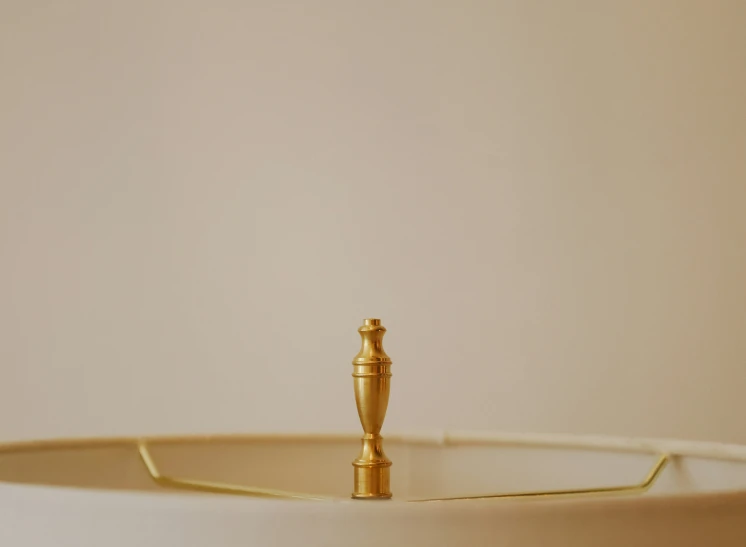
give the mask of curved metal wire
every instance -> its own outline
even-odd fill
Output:
[[[662,454],[642,482],[631,485],[604,487],[596,487],[577,489],[520,492],[516,493],[505,493],[425,499],[410,501],[421,502],[448,501],[486,499],[526,498],[562,497],[613,494],[641,494],[650,489],[668,462],[670,457],[666,454]]]
[[[146,442],[141,440],[137,444],[138,452],[151,478],[158,484],[162,486],[202,492],[221,494],[240,495],[254,497],[280,498],[287,499],[322,500],[329,499],[321,496],[270,489],[251,487],[207,481],[170,477],[161,474],[148,449]]]
[[[239,485],[166,476],[161,473],[154,460],[144,440],[139,440],[137,444],[138,452],[151,478],[161,486],[201,492],[271,498],[311,500],[328,500],[333,498],[303,493],[299,493],[280,490],[251,487]],[[565,497],[612,494],[641,494],[650,489],[670,460],[670,454],[661,454],[642,482],[630,485],[559,490],[519,492],[515,493],[504,493],[409,500],[409,502],[427,502],[490,499]]]

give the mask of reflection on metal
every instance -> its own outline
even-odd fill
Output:
[[[561,490],[521,492],[517,493],[504,493],[480,495],[425,499],[411,501],[418,502],[450,501],[465,500],[490,499],[538,498],[555,497],[567,497],[612,494],[641,494],[647,491],[654,483],[668,463],[670,455],[664,454],[659,457],[656,463],[642,482],[632,485]]]
[[[327,499],[321,496],[270,489],[260,488],[206,481],[168,477],[161,474],[148,449],[145,441],[139,441],[137,445],[139,454],[151,478],[158,484],[162,486],[209,493],[239,495],[254,497],[293,499],[320,500]]]

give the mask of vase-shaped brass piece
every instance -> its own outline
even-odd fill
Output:
[[[386,499],[392,496],[390,489],[390,468],[392,463],[385,455],[382,444],[383,439],[380,434],[385,417],[389,398],[391,373],[390,368],[392,362],[383,349],[382,340],[386,330],[381,324],[380,319],[365,319],[363,326],[358,329],[362,339],[362,347],[353,361],[353,376],[355,396],[358,412],[364,432],[360,454],[352,464],[354,468],[354,489],[352,497],[358,499]]]

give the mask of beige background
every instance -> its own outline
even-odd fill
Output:
[[[357,327],[364,316],[381,316],[388,327],[387,348],[394,360],[394,389],[385,430],[477,429],[663,436],[746,442],[746,216],[746,3],[738,0],[532,1],[212,1],[130,2],[0,0],[0,437],[239,431],[357,431],[349,363],[358,348]]]

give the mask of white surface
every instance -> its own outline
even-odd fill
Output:
[[[358,431],[348,365],[357,350],[357,327],[364,316],[381,316],[389,330],[385,343],[394,361],[393,391],[385,431],[455,428],[682,437],[745,442],[746,284],[746,161],[745,3],[736,0],[524,1],[409,0],[393,4],[336,0],[280,2],[98,1],[2,0],[0,15],[0,438],[206,431]]]
[[[466,542],[470,545],[495,545],[496,540],[506,547],[593,547],[602,539],[605,545],[619,547],[627,545],[665,547],[698,546],[713,541],[723,547],[740,547],[746,538],[743,522],[743,501],[734,505],[735,511],[720,503],[706,503],[699,507],[692,507],[680,501],[646,507],[644,511],[632,504],[623,502],[607,514],[582,504],[567,504],[561,508],[551,502],[531,505],[519,503],[448,506],[387,504],[361,506],[353,501],[312,505],[301,502],[266,502],[251,500],[191,498],[184,496],[96,493],[1,485],[0,490],[0,539],[4,544],[22,547],[95,547],[100,546],[195,547],[199,546],[232,547],[251,545],[303,545],[333,547],[354,544],[362,547],[375,545],[408,546],[412,545],[449,546]]]
[[[670,451],[674,457],[648,495],[572,498],[405,503],[400,496],[384,502],[263,500],[232,496],[197,495],[159,488],[148,482],[142,466],[135,470],[122,445],[51,448],[35,453],[33,448],[2,447],[2,480],[47,476],[45,480],[64,485],[63,475],[78,477],[78,486],[155,489],[157,493],[120,492],[0,483],[0,543],[24,547],[121,545],[186,546],[303,545],[332,547],[338,545],[500,545],[506,547],[687,546],[711,545],[741,547],[746,541],[746,529],[743,524],[746,513],[746,447],[652,440],[494,435],[447,435],[440,443],[392,441],[394,463],[392,481],[394,491],[467,488],[470,475],[484,474],[485,482],[530,484],[534,488],[613,485],[637,480],[620,478],[646,461],[636,450]],[[165,473],[215,480],[215,474],[238,473],[254,486],[261,478],[276,485],[294,475],[297,487],[317,489],[319,477],[335,488],[341,465],[328,465],[343,456],[348,487],[351,477],[347,455],[354,439],[261,439],[212,443],[203,450],[189,445],[152,444]],[[423,465],[411,466],[409,479],[402,482],[408,463],[407,451]],[[98,452],[97,465],[72,465],[76,457],[87,461]],[[205,467],[205,453],[212,451],[212,467]],[[456,446],[478,440],[482,445]],[[294,454],[296,466],[287,465]],[[63,465],[52,464],[57,459],[65,460]]]

